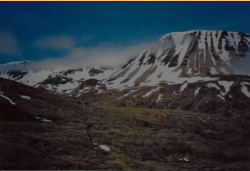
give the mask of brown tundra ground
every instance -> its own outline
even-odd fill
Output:
[[[117,100],[118,95],[113,95],[102,93],[97,95],[91,94],[78,98],[69,98],[65,96],[51,94],[44,90],[30,88],[26,90],[26,86],[6,81],[6,87],[17,86],[20,88],[9,90],[13,92],[4,91],[4,86],[2,80],[0,89],[4,94],[16,102],[16,107],[11,106],[8,101],[1,99],[0,124],[0,169],[47,169],[102,170],[144,170],[156,171],[160,170],[164,171],[169,170],[249,170],[250,148],[250,124],[248,120],[212,114],[208,114],[182,110],[138,108],[130,107],[119,107]],[[30,100],[20,99],[16,95],[25,93],[32,98]],[[109,147],[109,151],[102,150],[98,145],[105,145]],[[35,119],[34,116],[51,120],[51,122],[45,122],[40,119]],[[184,158],[188,161],[179,160]]]

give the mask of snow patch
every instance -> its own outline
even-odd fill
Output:
[[[20,96],[21,98],[30,100],[31,98],[29,96],[21,95]]]
[[[135,89],[137,90],[132,90],[128,93],[116,99],[121,99],[123,97],[127,96],[131,93],[136,91],[140,89]]]
[[[159,94],[158,99],[157,97],[156,103],[160,100],[162,99],[163,94]]]
[[[37,119],[40,119],[45,122],[51,122],[53,120],[49,120],[42,118],[38,117],[34,117]]]
[[[186,158],[182,158],[178,160],[187,162],[190,161]]]
[[[74,97],[78,97],[82,94],[78,94]]]
[[[150,96],[153,92],[158,91],[160,87],[159,87],[155,89],[152,89],[152,90],[148,92],[144,95],[142,97]]]
[[[47,122],[51,122],[53,120],[42,119],[42,121]]]
[[[231,86],[233,85],[234,81],[218,81],[218,84],[224,86],[225,90],[225,92],[221,92],[221,93],[224,97],[229,91]]]
[[[1,92],[0,96],[8,100],[11,104],[16,105],[16,103],[15,103],[10,99],[7,97],[3,95],[2,94]]]
[[[225,101],[225,99],[222,95],[218,94],[220,95],[216,95],[219,97],[223,100]]]
[[[246,96],[250,98],[250,94],[247,88],[247,86],[246,88],[244,84],[242,88],[241,89],[241,90]]]
[[[180,91],[179,92],[183,91],[187,86],[189,84],[186,83],[182,85]]]
[[[106,151],[109,151],[111,149],[107,146],[105,145],[99,145],[100,148]]]
[[[250,85],[250,83],[248,82],[243,82],[244,84],[249,85]]]
[[[192,69],[190,67],[187,72],[187,74],[192,74]]]
[[[215,88],[219,90],[221,89],[214,83],[209,83],[206,85],[210,88],[214,87]]]
[[[98,90],[98,94],[104,91],[100,89]]]
[[[214,74],[218,74],[218,73],[214,67],[210,67],[211,69],[210,73],[214,75]]]
[[[226,69],[221,67],[220,70],[222,72],[225,74],[230,74]]]
[[[195,92],[195,96],[198,94],[201,87],[200,87],[196,89]]]

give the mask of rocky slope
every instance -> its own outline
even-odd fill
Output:
[[[118,103],[117,106],[128,107],[150,108],[153,109],[176,109],[189,110],[201,112],[205,113],[218,114],[235,118],[250,119],[249,109],[250,103],[250,83],[249,81],[250,77],[246,76],[242,77],[238,75],[234,75],[234,77],[229,75],[230,76],[221,76],[219,80],[212,81],[193,83],[176,84],[170,85],[161,82],[160,86],[150,86],[138,88],[134,88],[123,90],[119,95],[117,99]]]
[[[70,98],[64,95],[56,95],[42,88],[35,88],[6,79],[0,78],[0,102],[1,106],[0,115],[0,170],[7,170],[105,170],[146,170],[155,171],[178,170],[249,170],[249,151],[250,125],[249,121],[240,117],[233,117],[189,111],[174,109],[155,109],[131,107],[119,107],[117,98],[122,100],[121,96],[124,92],[108,90],[95,95],[94,90],[81,94],[78,98]],[[202,87],[197,95],[209,99],[204,93],[206,88]],[[180,87],[166,87],[165,92],[179,89]],[[126,95],[131,90],[126,89]],[[217,93],[215,88],[211,93]]]
[[[116,74],[109,79],[112,83],[121,84],[132,86],[135,84],[146,85],[155,85],[162,81],[168,82],[181,83],[185,81],[190,82],[200,80],[205,80],[210,78],[203,78],[211,75],[224,74],[239,74],[239,71],[234,66],[235,63],[240,63],[248,58],[249,58],[250,36],[249,34],[223,31],[188,31],[190,32],[174,33],[170,33],[162,37],[159,41],[162,42],[161,46],[157,46],[141,53],[134,61],[124,67]],[[190,79],[191,76],[194,79]]]
[[[77,169],[109,169],[120,168],[117,166],[107,163],[107,153],[97,146],[94,150],[94,145],[91,139],[92,135],[88,133],[87,128],[86,115],[87,111],[83,103],[79,100],[75,100],[53,94],[46,90],[42,89],[38,89],[12,81],[0,78],[0,170],[33,170],[40,169],[44,170],[53,169]]]

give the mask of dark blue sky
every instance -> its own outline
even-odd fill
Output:
[[[66,56],[75,48],[80,47],[91,48],[110,44],[123,47],[135,45],[142,42],[149,42],[157,40],[163,35],[170,32],[186,31],[199,29],[206,30],[217,30],[240,31],[250,33],[250,2],[0,2],[0,63],[22,60],[31,60],[35,61],[51,57],[56,58]]]

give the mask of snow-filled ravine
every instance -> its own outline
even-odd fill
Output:
[[[15,103],[9,98],[5,96],[4,96],[2,92],[0,92],[0,97],[2,97],[8,100],[12,105],[16,105],[16,103]]]

